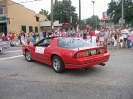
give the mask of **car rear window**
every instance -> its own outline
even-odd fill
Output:
[[[68,48],[72,49],[86,47],[88,47],[95,46],[90,43],[82,39],[78,38],[59,38],[58,41],[58,46],[64,48]]]

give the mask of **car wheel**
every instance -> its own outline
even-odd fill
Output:
[[[33,61],[32,60],[31,53],[27,50],[26,49],[25,55],[25,59],[29,62]]]
[[[52,66],[55,72],[59,73],[64,72],[65,69],[64,64],[60,57],[56,56],[55,55],[52,59]]]

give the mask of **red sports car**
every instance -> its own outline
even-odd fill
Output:
[[[84,40],[79,38],[61,37],[49,37],[51,38],[47,38],[40,41],[36,44],[27,46],[25,46],[22,48],[23,54],[24,55],[26,60],[29,62],[33,60],[41,62],[50,65],[48,66],[52,66],[55,72],[60,73],[64,71],[66,69],[86,69],[91,66],[98,65],[105,65],[105,61],[106,63],[109,59],[110,55],[107,51],[106,47],[100,46],[95,46],[88,42]]]

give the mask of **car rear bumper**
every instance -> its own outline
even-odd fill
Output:
[[[0,52],[1,52],[6,49],[10,48],[10,45],[6,44],[8,45],[0,45]]]
[[[72,69],[78,69],[87,68],[92,66],[99,65],[108,61],[110,56],[111,55],[107,53],[98,57],[85,59],[86,60],[78,60],[78,64],[65,64],[65,68],[72,68],[70,69],[74,68]],[[87,62],[86,63],[86,61],[87,61]]]

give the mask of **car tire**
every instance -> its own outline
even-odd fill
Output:
[[[65,71],[64,63],[63,63],[62,59],[58,56],[54,56],[52,59],[52,66],[55,72],[57,73],[61,73]]]
[[[29,62],[33,61],[32,60],[32,57],[30,52],[27,50],[25,52],[25,59]]]

